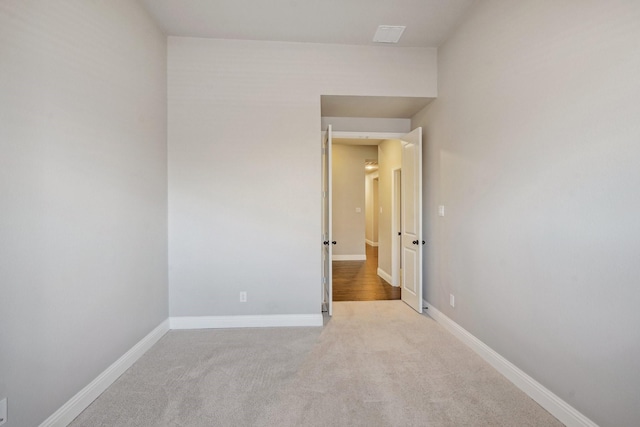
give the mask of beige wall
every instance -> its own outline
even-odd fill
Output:
[[[364,259],[365,253],[365,226],[366,222],[365,183],[365,160],[376,160],[378,155],[378,146],[358,146],[334,144],[332,148],[332,175],[333,179],[332,194],[332,209],[333,239],[338,242],[333,249],[334,259]],[[360,212],[355,211],[360,208]]]
[[[392,216],[392,182],[393,170],[401,167],[402,160],[401,153],[401,144],[400,140],[384,140],[378,147],[379,177],[379,205],[381,208],[379,215],[379,231],[378,240],[379,244],[378,261],[378,267],[390,277],[392,273],[391,268]]]
[[[640,426],[638,395],[640,384],[640,310],[640,143],[640,1],[477,1],[452,37],[439,50],[439,98],[413,119],[413,127],[422,125],[425,131],[424,166],[424,221],[426,233],[425,294],[431,304],[601,426]],[[437,217],[437,205],[446,205],[446,217]],[[448,304],[450,293],[455,294],[455,309]]]
[[[321,200],[320,95],[436,96],[436,49],[351,46],[170,37],[168,50],[169,98],[169,253],[170,309],[172,316],[191,316],[285,314],[318,314],[321,309]],[[239,303],[239,290],[248,292],[247,303]],[[261,256],[252,256],[257,247]]]
[[[122,0],[106,1],[42,1],[2,0],[0,10],[0,398],[8,397],[8,421],[4,427],[19,427],[39,425],[168,317],[167,257],[166,39],[138,2]]]

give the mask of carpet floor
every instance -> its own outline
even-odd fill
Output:
[[[276,328],[170,331],[78,417],[70,426],[261,426],[561,426],[561,423],[430,318],[416,313],[400,301],[334,302],[334,315],[323,328]]]

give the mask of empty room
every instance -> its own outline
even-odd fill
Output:
[[[272,0],[0,0],[0,426],[555,426],[640,426],[640,147],[640,3],[636,0]],[[398,296],[378,301],[342,301],[335,299],[332,262],[362,262],[375,246],[378,265],[368,273]],[[369,148],[358,155],[358,195],[354,198],[333,176],[342,166],[331,161],[334,147],[344,154],[358,144]],[[376,219],[366,192],[376,179]],[[342,277],[340,292],[349,295],[356,283]],[[358,228],[338,222],[338,216],[357,219]],[[366,176],[365,163],[380,165],[375,175]],[[388,154],[385,141],[395,141],[399,154]]]

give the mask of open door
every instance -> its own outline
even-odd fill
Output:
[[[323,311],[326,311],[331,317],[332,313],[332,248],[334,243],[332,239],[332,195],[331,191],[332,185],[331,151],[332,145],[332,128],[330,124],[323,138],[322,147],[322,242],[322,262],[323,266],[322,281],[322,291]]]
[[[423,311],[422,284],[422,247],[424,243],[422,237],[422,128],[420,127],[401,138],[402,146],[401,215],[402,233],[401,237],[402,265],[402,286],[401,297],[403,301],[419,313]]]

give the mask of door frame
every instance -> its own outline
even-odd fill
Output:
[[[339,131],[331,130],[331,141],[338,139],[352,139],[363,140],[361,145],[377,145],[380,141],[392,139],[395,140],[401,140],[408,133],[388,132],[365,132]],[[399,277],[399,268],[394,270],[392,266],[392,282],[392,286],[400,286],[400,279],[394,280],[393,274],[396,270]],[[322,296],[321,300],[323,306],[324,304],[325,286],[324,282],[321,278],[321,292]],[[400,244],[396,242],[398,246],[394,251],[393,246],[396,239],[392,239],[392,263],[395,252],[400,252]],[[322,129],[321,136],[323,143],[327,135],[327,131]],[[330,316],[332,313],[332,300],[328,306]],[[392,217],[392,230],[397,226],[396,222]],[[331,203],[328,204],[330,209],[329,216],[333,215]],[[378,140],[378,143],[371,144],[372,140]],[[392,237],[397,235],[398,230],[396,229]],[[323,265],[323,271],[322,278],[324,278],[324,262]],[[392,206],[394,201],[392,198]],[[377,239],[380,240],[380,235]],[[392,213],[393,216],[393,208]]]
[[[400,283],[401,253],[401,235],[399,234],[402,230],[401,225],[401,168],[392,168],[391,197],[392,208],[391,215],[391,277],[392,281],[391,285],[398,287],[402,284]]]
[[[333,214],[332,207],[332,126],[328,124],[326,132],[322,132],[321,140],[322,160],[321,198],[322,210],[321,233],[321,262],[322,266],[321,281],[321,311],[324,312],[326,307],[327,316],[332,316],[333,301],[332,276],[333,249],[332,232],[332,218]]]
[[[362,132],[334,131],[329,123],[326,130],[321,131],[322,157],[322,162],[324,162],[324,156],[328,154],[331,155],[331,148],[325,149],[325,140],[344,139],[363,139],[363,145],[378,145],[370,142],[372,140],[399,139],[406,134],[395,132]],[[325,273],[325,256],[324,245],[322,245],[320,258],[321,264],[320,291],[320,300],[323,312],[325,305],[329,316],[333,316],[333,301],[325,301],[325,294],[329,299],[333,299],[332,278],[331,271]],[[324,163],[321,165],[321,188],[322,220],[320,234],[323,237],[321,243],[327,240],[331,241],[332,237],[331,229],[329,229],[327,235],[323,229],[325,222],[325,202],[324,197],[331,197],[331,188],[325,189]],[[329,213],[329,228],[331,228],[331,216],[333,215],[331,201],[328,199]],[[331,159],[329,159],[328,182],[331,187]],[[332,261],[330,257],[329,266],[330,271]],[[331,256],[333,252],[330,247],[329,254]],[[329,292],[324,292],[327,286]],[[369,140],[369,144],[365,143]]]

